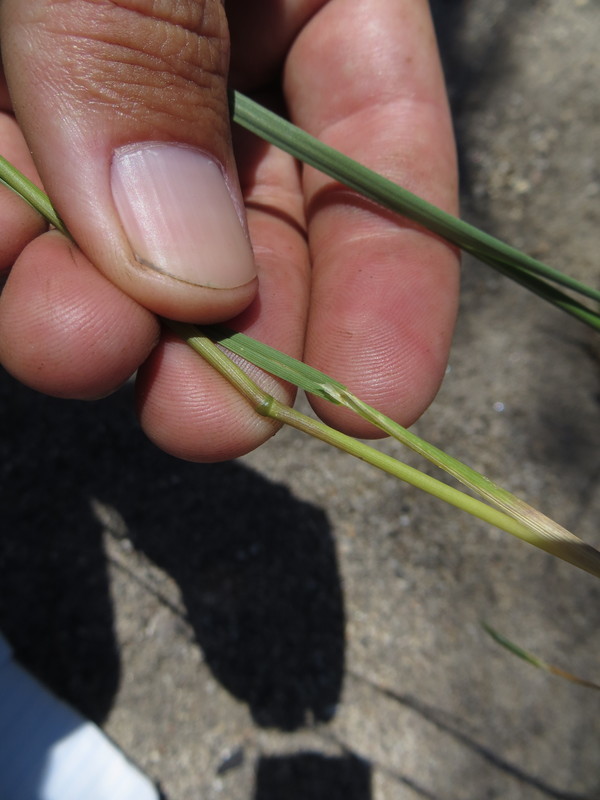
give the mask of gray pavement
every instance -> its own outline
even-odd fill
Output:
[[[600,701],[598,694],[539,672],[495,645],[480,628],[481,618],[552,663],[600,681],[600,582],[326,447],[284,430],[262,449],[235,463],[211,466],[182,463],[162,454],[145,441],[132,417],[130,387],[96,404],[71,403],[41,397],[0,375],[2,535],[0,539],[0,626],[23,662],[57,692],[100,724],[161,787],[167,800],[335,800],[446,800],[600,798]],[[459,0],[435,3],[462,161],[464,214],[473,222],[592,284],[598,285],[600,8],[596,0]],[[461,313],[446,379],[436,402],[416,426],[417,432],[505,485],[599,547],[600,477],[600,345],[590,332],[491,271],[465,259]],[[398,455],[401,449],[386,441],[381,448]]]

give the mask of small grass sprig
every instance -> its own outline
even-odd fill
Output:
[[[581,678],[561,668],[552,665],[519,646],[485,622],[482,622],[481,625],[488,635],[498,644],[510,652],[523,660],[539,669],[571,682],[590,689],[600,690],[600,685],[591,681]]]

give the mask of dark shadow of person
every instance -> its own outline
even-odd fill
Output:
[[[148,486],[149,502],[127,507],[127,494],[112,499],[127,519],[133,544],[178,582],[191,624],[214,676],[236,697],[247,703],[257,725],[292,731],[313,720],[325,721],[333,716],[340,694],[344,663],[344,618],[341,588],[333,542],[325,515],[317,508],[294,498],[286,488],[269,482],[244,467],[232,463],[209,466],[178,467],[178,484],[158,491],[163,500],[157,505],[149,501],[159,486]]]
[[[247,703],[257,724],[292,731],[312,719],[327,720],[333,715],[341,691],[344,663],[344,616],[341,586],[331,534],[324,512],[239,464],[193,465],[168,457],[148,443],[132,421],[128,387],[99,404],[71,403],[42,397],[0,376],[1,501],[3,510],[3,533],[0,539],[0,629],[6,634],[20,660],[57,693],[95,721],[101,721],[109,710],[120,678],[101,527],[90,510],[91,497],[112,505],[123,516],[133,543],[178,582],[196,637],[215,676],[234,696]]]
[[[101,722],[109,711],[120,680],[120,662],[113,631],[113,615],[100,527],[91,514],[88,498],[94,476],[109,468],[110,461],[101,451],[110,451],[110,440],[104,440],[105,422],[90,405],[52,400],[25,389],[0,370],[0,504],[2,524],[0,539],[0,630],[12,645],[16,658],[54,692],[95,722]]]
[[[294,755],[264,758],[260,760],[257,767],[254,800],[278,800],[282,798],[289,800],[367,800],[371,797],[371,768],[367,762],[351,754],[339,757],[326,756],[316,753],[302,753]]]

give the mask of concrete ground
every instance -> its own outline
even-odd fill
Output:
[[[598,694],[542,673],[495,645],[479,626],[482,619],[550,662],[600,681],[600,582],[326,447],[287,430],[255,453],[235,463],[210,466],[180,463],[146,443],[132,416],[129,387],[97,404],[68,403],[39,396],[0,376],[0,492],[3,522],[0,543],[0,625],[25,665],[102,726],[160,786],[167,800],[335,800],[544,800],[548,798],[600,798],[600,699]],[[454,110],[463,172],[464,214],[473,222],[590,283],[598,286],[600,9],[596,0],[438,0],[435,5]],[[599,547],[600,345],[589,331],[488,269],[466,259],[461,312],[447,378],[436,401],[415,430],[500,482]],[[399,454],[400,448],[385,442],[381,448]]]

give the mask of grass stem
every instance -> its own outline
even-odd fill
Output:
[[[211,338],[193,325],[166,320],[167,325],[183,339],[242,393],[257,413],[288,425],[360,459],[383,471],[531,544],[540,548],[600,577],[600,554],[590,548],[598,557],[595,565],[586,554],[587,545],[572,535],[571,548],[564,545],[559,547],[543,540],[525,523],[516,520],[508,514],[492,507],[362,442],[344,434],[317,420],[281,403],[263,390],[236,364],[229,359]]]
[[[27,178],[8,161],[0,155],[0,182],[16,193],[47,220],[51,224],[65,235],[69,236],[67,229],[55,210],[46,194]]]
[[[327,439],[330,443],[440,498],[524,540],[537,547],[600,577],[600,552],[595,549],[543,514],[475,470],[426,441],[358,398],[339,382],[331,380],[321,372],[240,333],[228,332],[221,327],[205,329],[209,336],[231,351],[273,374],[307,391],[336,404],[342,405],[377,427],[455,478],[496,508],[503,515],[492,522],[488,512],[483,517],[479,505],[466,503],[464,498],[473,499],[463,493],[445,494],[439,487],[451,488],[438,481],[428,485],[416,483],[410,472],[402,475],[392,471],[385,458],[376,463],[367,446],[337,432],[335,441]],[[311,434],[324,440],[320,422],[314,421]],[[296,419],[286,412],[281,420],[298,428]],[[503,517],[510,518],[516,524],[509,529]],[[403,469],[412,469],[403,464]]]

